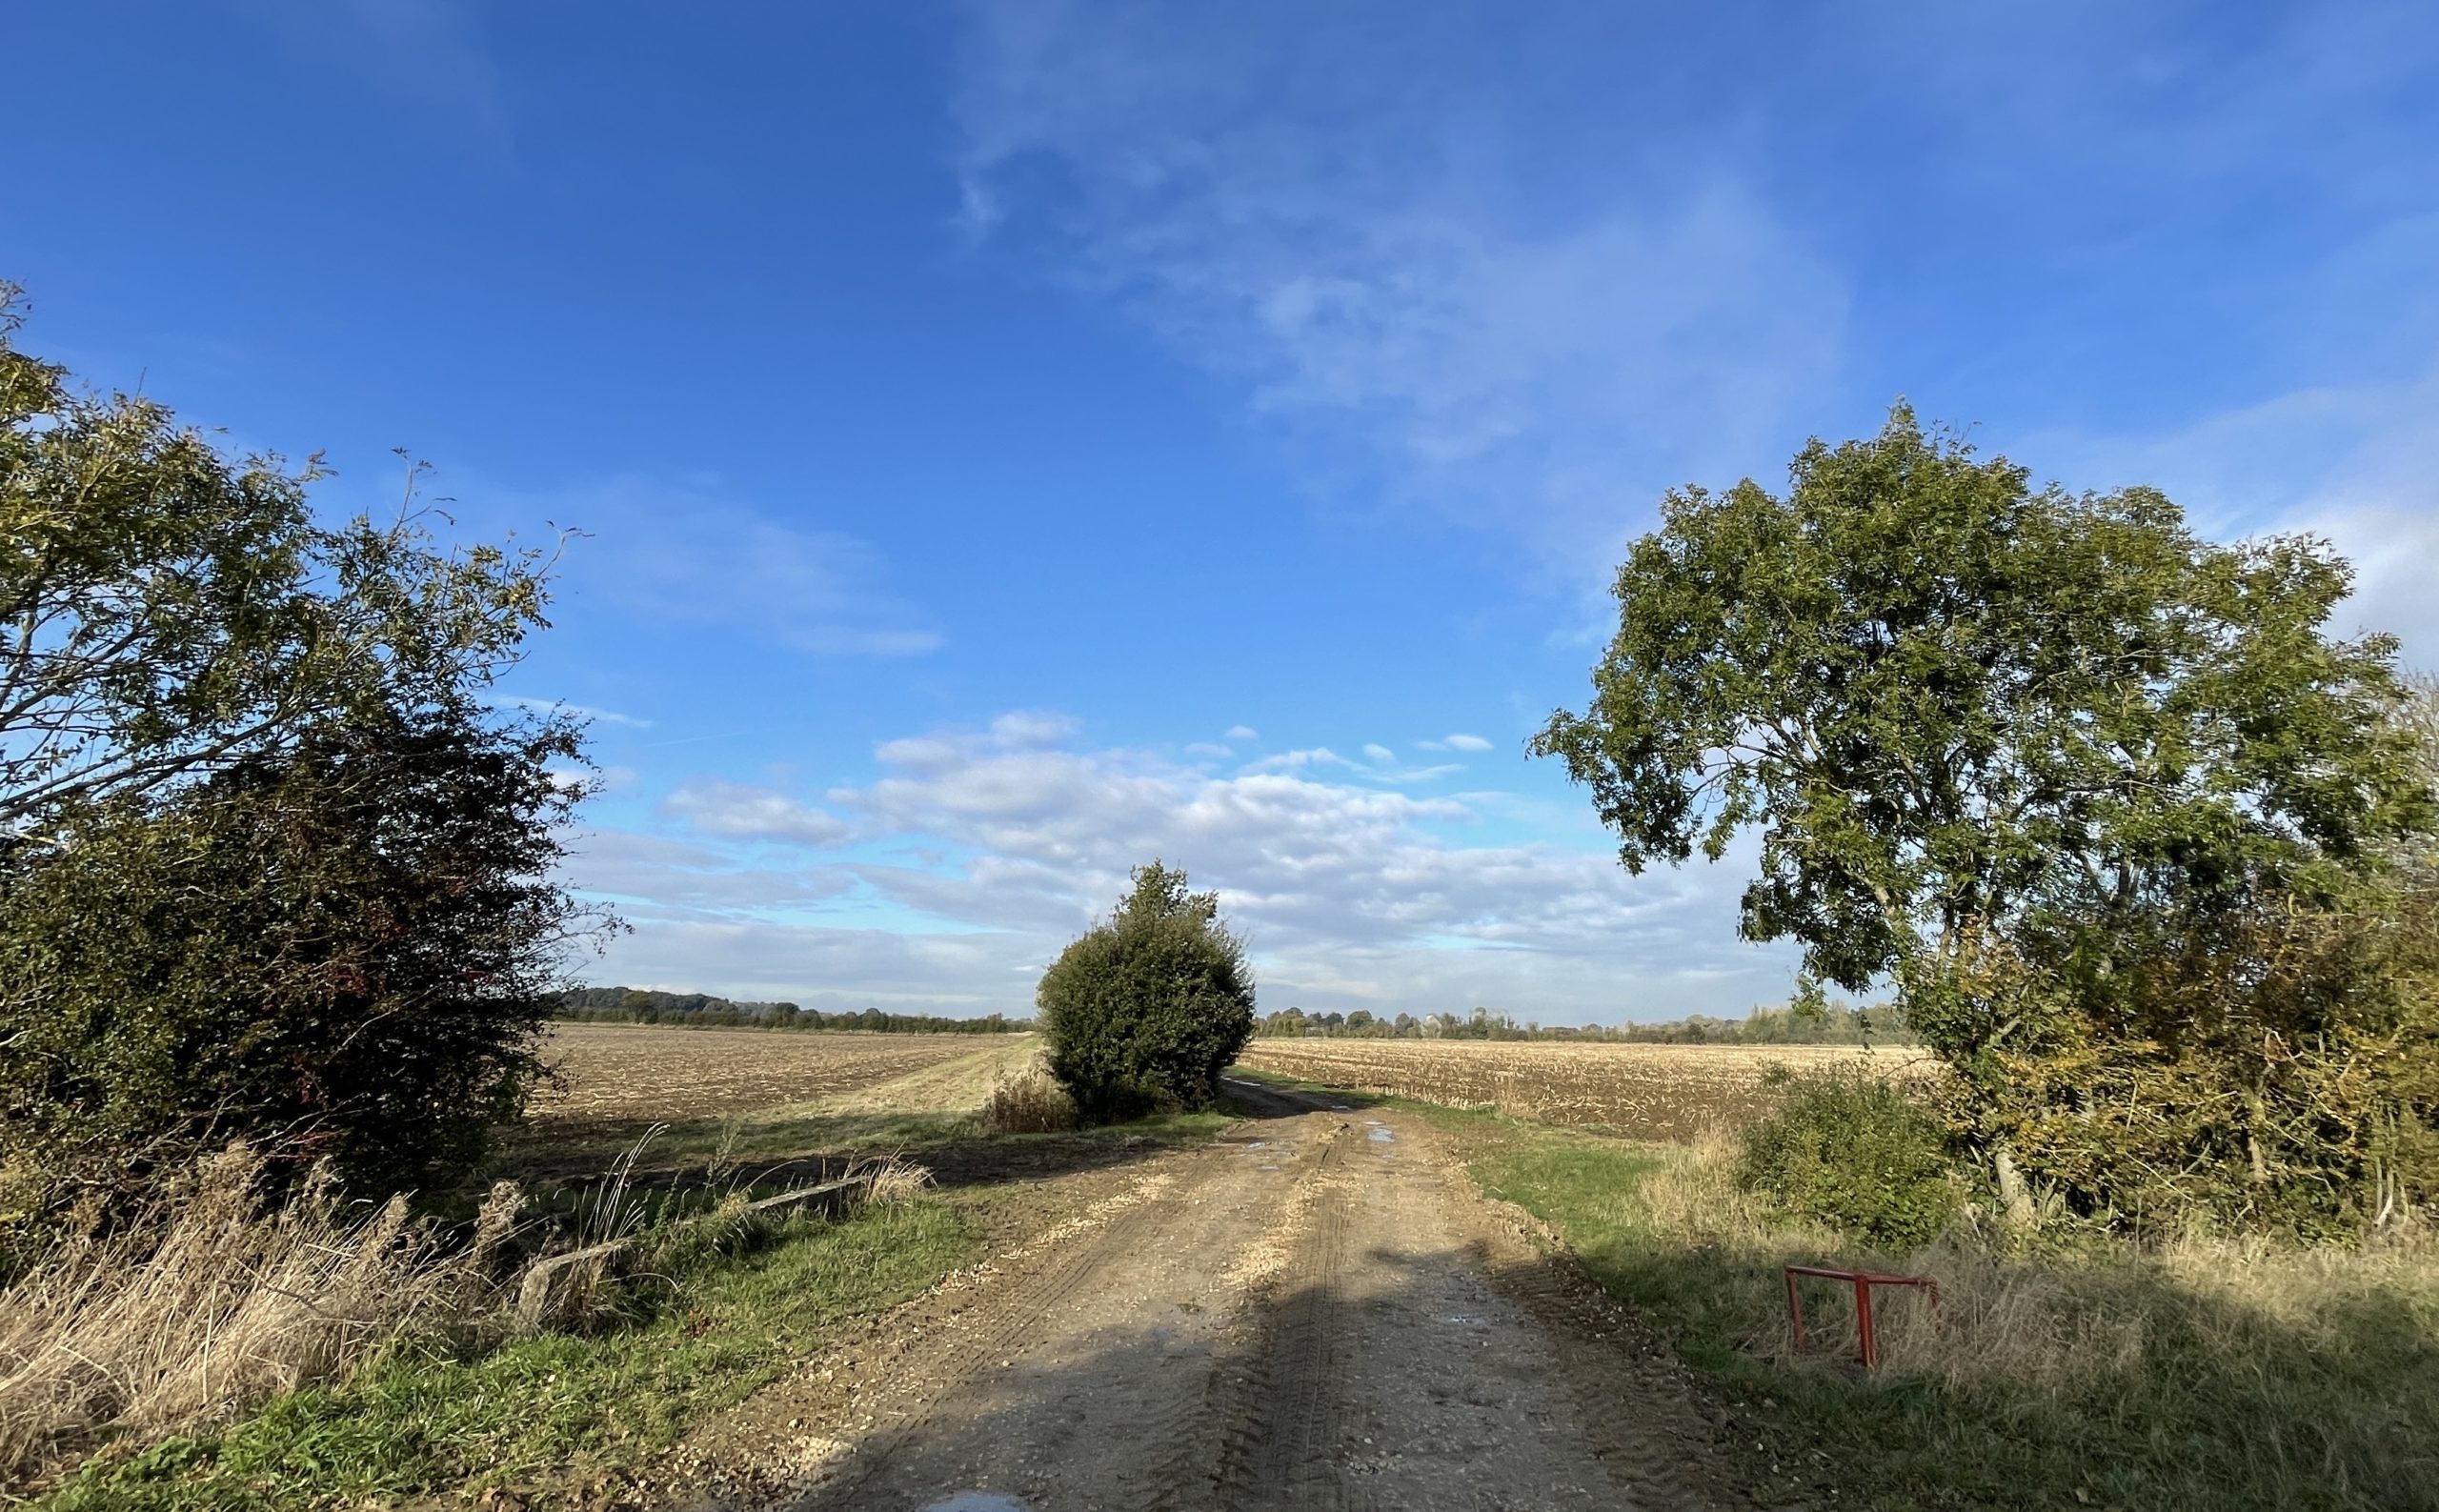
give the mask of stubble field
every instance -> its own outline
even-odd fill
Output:
[[[1773,1065],[1798,1070],[1844,1062],[1861,1063],[1891,1075],[1918,1074],[1927,1062],[1923,1051],[1819,1046],[1733,1046],[1338,1038],[1259,1038],[1247,1045],[1241,1064],[1321,1085],[1406,1097],[1461,1107],[1490,1108],[1543,1122],[1607,1129],[1638,1138],[1683,1141],[1717,1125],[1741,1123],[1765,1107],[1764,1075]]]
[[[546,1057],[557,1069],[558,1083],[535,1099],[532,1116],[539,1122],[671,1120],[742,1114],[834,1099],[955,1061],[978,1058],[996,1062],[1018,1045],[1031,1046],[1032,1036],[897,1035],[566,1023],[554,1026]]]

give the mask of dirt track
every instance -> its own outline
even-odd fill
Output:
[[[1512,1215],[1484,1202],[1412,1119],[1335,1108],[1240,1086],[1266,1113],[1207,1145],[1102,1174],[1071,1212],[904,1310],[868,1340],[814,1361],[681,1448],[660,1488],[667,1505],[972,1512],[1245,1508],[1458,1509],[1740,1506],[1702,1413],[1676,1369],[1618,1313],[1524,1240]]]

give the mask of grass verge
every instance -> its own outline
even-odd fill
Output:
[[[1889,1508],[2439,1508],[2439,1259],[2429,1250],[2310,1251],[2198,1240],[2142,1253],[2118,1245],[2008,1256],[1955,1240],[1901,1256],[1858,1251],[1823,1230],[1773,1221],[1734,1185],[1726,1147],[1642,1144],[1418,1104],[1449,1138],[1483,1188],[1548,1222],[1594,1277],[1672,1336],[1684,1360],[1712,1380],[1732,1410],[1728,1440],[1768,1500]],[[1808,1301],[1821,1353],[1791,1356],[1781,1266],[1793,1260],[1931,1271],[1946,1293],[1943,1326],[1904,1297],[1891,1300],[1882,1327],[1891,1364],[1867,1375],[1834,1352],[1852,1327],[1834,1289]]]
[[[52,1511],[326,1508],[514,1485],[550,1501],[581,1503],[622,1482],[705,1416],[740,1401],[818,1347],[841,1320],[897,1304],[973,1257],[981,1240],[976,1217],[935,1200],[867,1209],[839,1221],[797,1220],[747,1255],[702,1254],[672,1275],[663,1300],[641,1316],[595,1335],[539,1334],[477,1353],[407,1344],[337,1385],[288,1393],[247,1420],[213,1432],[184,1435],[121,1459],[104,1453],[35,1504]]]

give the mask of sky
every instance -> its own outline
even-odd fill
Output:
[[[1523,748],[1554,708],[1582,704],[1615,565],[1673,484],[1777,483],[1804,438],[1867,434],[1898,398],[2070,488],[2161,487],[2214,536],[2318,531],[2362,570],[2344,625],[2399,634],[2409,665],[2439,665],[2439,14],[2425,5],[1285,4],[639,4],[136,1],[11,9],[0,50],[21,145],[0,187],[0,274],[29,291],[24,346],[226,432],[232,449],[326,454],[325,511],[394,508],[403,449],[428,461],[455,538],[568,540],[549,631],[500,696],[590,711],[604,791],[588,803],[568,877],[631,923],[583,978],[837,1009],[1027,1013],[1038,974],[1154,857],[1186,867],[1249,938],[1264,1010],[1503,1011],[1550,1023],[1731,1014],[1785,998],[1794,954],[1736,937],[1749,857],[1627,877],[1581,793]]]

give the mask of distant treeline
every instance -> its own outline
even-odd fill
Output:
[[[1699,1016],[1665,1022],[1614,1026],[1543,1025],[1482,1007],[1464,1017],[1452,1014],[1377,1016],[1366,1010],[1308,1014],[1295,1007],[1258,1019],[1257,1036],[1722,1044],[1844,1044],[1913,1042],[1901,1011],[1894,1005],[1870,1004],[1859,1007],[1801,1002],[1784,1007],[1758,1007],[1741,1020]]]
[[[588,987],[563,992],[554,1018],[586,1022],[659,1023],[694,1027],[742,1027],[798,1030],[980,1035],[1029,1032],[1033,1027],[1031,1019],[1010,1019],[999,1014],[972,1018],[889,1013],[874,1008],[852,1013],[825,1013],[790,1002],[741,1002],[703,994],[684,994],[622,987]]]

